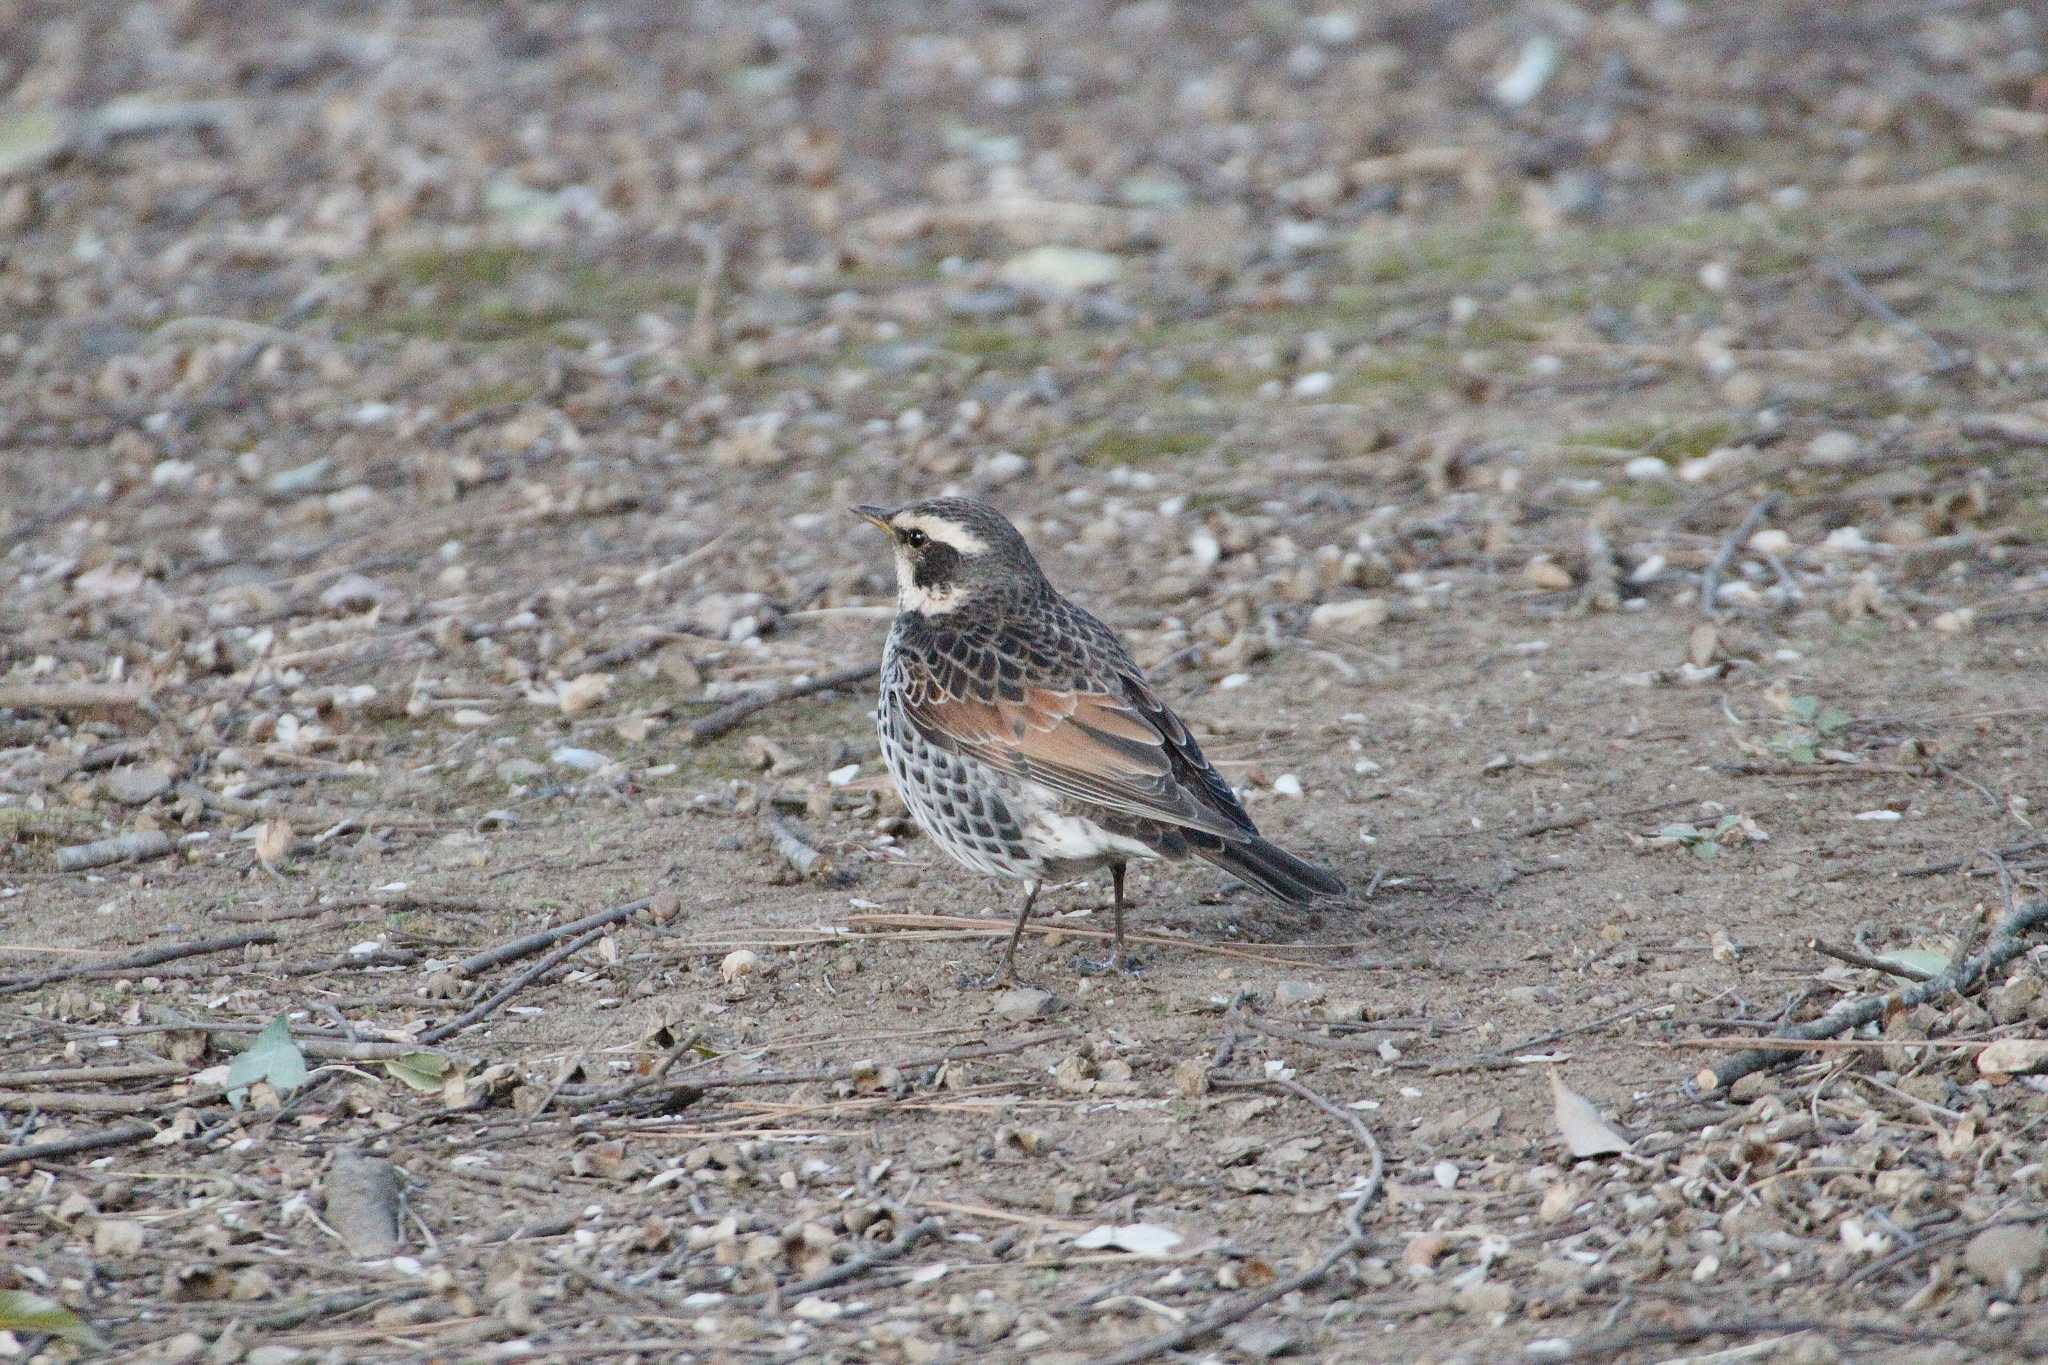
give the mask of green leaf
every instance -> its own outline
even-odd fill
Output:
[[[280,1097],[288,1095],[306,1081],[308,1071],[304,1054],[291,1040],[285,1016],[279,1015],[257,1036],[248,1049],[235,1057],[229,1066],[227,1099],[238,1109],[246,1098],[248,1086],[258,1082],[268,1083]]]
[[[1820,712],[1820,701],[1816,696],[1806,695],[1792,698],[1788,704],[1789,713],[1803,722],[1811,723]]]
[[[1702,837],[1701,832],[1694,825],[1681,823],[1667,825],[1660,830],[1659,837],[1686,842],[1696,841]]]
[[[1845,729],[1849,723],[1851,718],[1847,713],[1837,708],[1830,707],[1822,711],[1815,720],[1815,727],[1823,736],[1831,736]]]
[[[1925,973],[1931,976],[1940,974],[1948,969],[1951,959],[1943,953],[1925,949],[1905,949],[1881,955],[1878,960],[1891,965]]]
[[[430,1052],[413,1052],[384,1061],[383,1065],[391,1076],[413,1090],[425,1093],[439,1093],[451,1066],[450,1059],[444,1055]]]
[[[1786,750],[1786,757],[1791,761],[1802,763],[1813,763],[1818,761],[1818,753],[1815,745],[1807,743],[1789,745]]]
[[[1710,839],[1703,839],[1690,845],[1691,851],[1698,857],[1704,860],[1712,860],[1718,857],[1721,851],[1721,846]]]
[[[0,1291],[0,1330],[53,1335],[89,1348],[104,1348],[105,1342],[94,1329],[63,1304],[43,1296],[25,1291]]]

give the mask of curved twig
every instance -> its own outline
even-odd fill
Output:
[[[1770,1042],[1811,1042],[1832,1038],[1883,1017],[1894,1009],[1910,1009],[1944,994],[1965,992],[1992,971],[2028,951],[2025,934],[2048,920],[2048,897],[2013,910],[2001,920],[1982,953],[1959,952],[1949,968],[1933,978],[1883,994],[1846,1001],[1817,1018],[1782,1028],[1769,1036]],[[1690,1099],[1722,1091],[1746,1075],[1784,1065],[1802,1055],[1801,1050],[1780,1048],[1748,1049],[1694,1075],[1683,1087]]]

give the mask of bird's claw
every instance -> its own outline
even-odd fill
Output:
[[[1078,973],[1085,976],[1110,975],[1134,976],[1144,970],[1144,963],[1129,953],[1113,952],[1108,956],[1100,959],[1078,956],[1072,962]]]

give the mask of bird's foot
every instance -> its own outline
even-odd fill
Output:
[[[1106,957],[1098,959],[1080,955],[1073,958],[1073,964],[1078,973],[1085,976],[1110,975],[1135,976],[1144,970],[1144,963],[1130,953],[1119,951],[1113,951]]]

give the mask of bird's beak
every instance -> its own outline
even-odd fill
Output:
[[[856,515],[861,517],[886,532],[892,531],[889,522],[890,511],[878,506],[867,504],[853,506],[850,510]]]

